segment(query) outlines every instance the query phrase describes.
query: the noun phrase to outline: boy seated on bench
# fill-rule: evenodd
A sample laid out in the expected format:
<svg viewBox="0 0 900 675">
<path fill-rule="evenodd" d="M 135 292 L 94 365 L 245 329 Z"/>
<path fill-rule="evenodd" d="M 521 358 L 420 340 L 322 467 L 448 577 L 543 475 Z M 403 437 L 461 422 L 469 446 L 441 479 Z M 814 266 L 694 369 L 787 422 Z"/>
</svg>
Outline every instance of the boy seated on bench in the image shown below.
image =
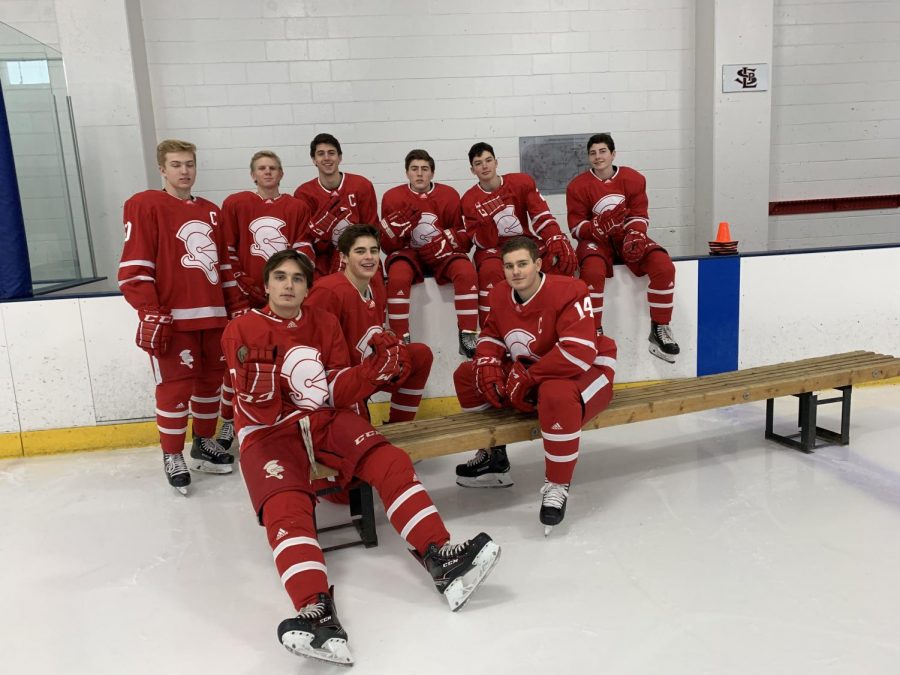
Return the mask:
<svg viewBox="0 0 900 675">
<path fill-rule="evenodd" d="M 369 343 L 372 352 L 351 368 L 348 350 L 336 318 L 324 311 L 302 306 L 314 276 L 308 258 L 289 248 L 271 256 L 262 272 L 269 304 L 231 321 L 222 338 L 223 348 L 235 389 L 235 424 L 241 447 L 241 468 L 253 507 L 273 549 L 276 568 L 298 614 L 281 622 L 277 633 L 282 644 L 295 654 L 346 664 L 353 663 L 345 632 L 336 615 L 322 550 L 317 540 L 314 516 L 316 498 L 310 483 L 310 467 L 318 462 L 337 471 L 337 485 L 345 486 L 354 476 L 372 485 L 382 498 L 388 520 L 401 535 L 455 612 L 485 578 L 499 557 L 500 548 L 483 532 L 471 540 L 454 545 L 430 497 L 417 478 L 407 453 L 391 444 L 364 419 L 348 409 L 382 384 L 401 374 L 400 345 L 393 333 L 374 332 Z"/>
<path fill-rule="evenodd" d="M 544 444 L 545 472 L 540 519 L 546 534 L 564 519 L 568 492 L 576 463 L 583 424 L 604 410 L 611 400 L 616 358 L 616 344 L 608 336 L 595 333 L 589 291 L 584 281 L 565 276 L 544 274 L 537 244 L 524 236 L 506 241 L 501 250 L 505 281 L 495 284 L 489 295 L 491 311 L 477 343 L 475 360 L 462 363 L 453 375 L 456 392 L 463 411 L 510 407 L 525 413 L 537 412 Z M 457 483 L 465 487 L 507 487 L 512 485 L 505 445 L 478 450 L 473 460 L 456 467 Z"/>
</svg>

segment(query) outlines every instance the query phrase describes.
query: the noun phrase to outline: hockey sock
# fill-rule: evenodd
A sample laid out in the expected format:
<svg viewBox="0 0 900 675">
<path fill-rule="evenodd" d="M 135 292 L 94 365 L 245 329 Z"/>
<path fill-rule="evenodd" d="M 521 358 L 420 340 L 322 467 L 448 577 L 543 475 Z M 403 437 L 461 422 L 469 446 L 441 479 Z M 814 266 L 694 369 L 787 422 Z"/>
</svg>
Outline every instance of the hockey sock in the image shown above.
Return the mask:
<svg viewBox="0 0 900 675">
<path fill-rule="evenodd" d="M 193 423 L 193 436 L 198 437 L 211 437 L 215 435 L 217 421 L 219 416 L 219 406 L 221 398 L 221 373 L 214 376 L 207 376 L 194 380 L 193 390 L 190 399 L 190 406 Z"/>
<path fill-rule="evenodd" d="M 230 373 L 227 370 L 223 378 L 221 393 L 221 400 L 219 408 L 219 416 L 226 421 L 232 421 L 234 416 L 233 405 L 233 400 L 234 392 Z"/>
<path fill-rule="evenodd" d="M 541 383 L 538 394 L 538 416 L 544 444 L 546 478 L 553 483 L 570 484 L 579 452 L 583 411 L 580 392 L 576 382 L 569 380 L 551 380 Z"/>
<path fill-rule="evenodd" d="M 392 394 L 388 423 L 410 421 L 416 416 L 433 361 L 433 354 L 427 346 L 420 343 L 412 343 L 406 346 L 413 364 L 413 371 Z"/>
<path fill-rule="evenodd" d="M 478 296 L 477 277 L 473 266 L 469 260 L 455 259 L 448 265 L 446 276 L 452 280 L 454 288 L 454 302 L 457 319 L 458 330 L 476 331 L 478 324 Z"/>
<path fill-rule="evenodd" d="M 263 520 L 269 543 L 273 551 L 274 561 L 282 582 L 295 607 L 298 611 L 311 602 L 315 601 L 319 593 L 328 593 L 327 571 L 323 554 L 316 536 L 314 513 L 314 499 L 311 495 L 298 491 L 278 492 L 267 500 L 263 508 Z"/>
<path fill-rule="evenodd" d="M 189 412 L 189 402 L 192 385 L 192 379 L 159 383 L 155 389 L 157 426 L 160 433 L 160 442 L 163 452 L 170 453 L 183 452 L 187 426 L 187 420 Z"/>
<path fill-rule="evenodd" d="M 413 267 L 406 261 L 402 259 L 397 259 L 391 265 L 388 271 L 387 291 L 388 315 L 388 322 L 390 327 L 399 337 L 409 332 L 410 298 L 412 284 L 415 274 Z"/>
<path fill-rule="evenodd" d="M 602 323 L 607 266 L 603 258 L 595 255 L 583 259 L 581 270 L 581 279 L 588 285 L 595 324 L 595 329 L 601 329 Z"/>
<path fill-rule="evenodd" d="M 390 523 L 411 548 L 415 549 L 419 554 L 424 554 L 429 544 L 434 543 L 439 546 L 448 541 L 450 536 L 428 493 L 418 480 L 409 457 L 404 451 L 388 443 L 382 443 L 366 453 L 357 465 L 356 475 L 374 487 L 381 499 Z"/>
<path fill-rule="evenodd" d="M 660 324 L 668 324 L 671 320 L 674 303 L 675 277 L 675 268 L 668 255 L 664 251 L 656 250 L 650 252 L 643 261 L 643 266 L 649 277 L 649 283 L 647 291 L 647 298 L 651 320 Z"/>
</svg>

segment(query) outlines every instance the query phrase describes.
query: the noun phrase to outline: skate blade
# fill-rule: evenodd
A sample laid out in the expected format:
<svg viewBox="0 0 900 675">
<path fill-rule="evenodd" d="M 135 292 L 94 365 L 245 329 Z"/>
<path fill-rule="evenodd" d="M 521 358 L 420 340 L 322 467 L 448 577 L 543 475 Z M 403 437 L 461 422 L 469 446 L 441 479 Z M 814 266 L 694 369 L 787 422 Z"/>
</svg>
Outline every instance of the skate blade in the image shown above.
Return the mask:
<svg viewBox="0 0 900 675">
<path fill-rule="evenodd" d="M 456 481 L 458 486 L 470 488 L 505 488 L 513 486 L 514 483 L 508 473 L 495 473 L 493 474 L 486 474 L 474 478 L 457 476 Z"/>
<path fill-rule="evenodd" d="M 657 357 L 666 362 L 674 364 L 676 359 L 676 355 L 669 354 L 663 351 L 657 346 L 651 343 L 649 347 L 649 352 L 653 355 Z"/>
<path fill-rule="evenodd" d="M 545 525 L 544 528 L 544 537 L 548 537 L 554 527 L 553 525 Z"/>
<path fill-rule="evenodd" d="M 172 486 L 174 490 L 175 490 L 179 493 L 184 496 L 188 496 L 188 488 L 186 487 L 180 487 Z"/>
<path fill-rule="evenodd" d="M 211 474 L 219 474 L 221 475 L 233 473 L 233 464 L 217 464 L 203 460 L 192 460 L 190 464 L 190 469 L 196 471 Z"/>
<path fill-rule="evenodd" d="M 472 594 L 486 578 L 498 561 L 501 550 L 499 545 L 490 540 L 479 552 L 473 561 L 473 568 L 463 576 L 459 577 L 449 584 L 443 593 L 451 609 L 454 613 L 461 608 Z"/>
<path fill-rule="evenodd" d="M 282 643 L 288 651 L 296 655 L 325 661 L 341 665 L 353 666 L 354 661 L 346 640 L 338 638 L 332 638 L 328 640 L 320 647 L 316 648 L 311 645 L 314 636 L 310 633 L 293 631 L 288 631 L 282 637 Z"/>
</svg>

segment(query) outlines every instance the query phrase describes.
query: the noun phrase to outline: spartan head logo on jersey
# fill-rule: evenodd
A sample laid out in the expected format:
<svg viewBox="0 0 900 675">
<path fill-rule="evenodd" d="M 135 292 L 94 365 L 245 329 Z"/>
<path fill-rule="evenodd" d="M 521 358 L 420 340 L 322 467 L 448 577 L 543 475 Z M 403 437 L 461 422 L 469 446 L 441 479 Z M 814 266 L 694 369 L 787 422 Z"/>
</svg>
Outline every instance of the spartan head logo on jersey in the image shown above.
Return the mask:
<svg viewBox="0 0 900 675">
<path fill-rule="evenodd" d="M 414 228 L 410 236 L 412 249 L 419 248 L 428 243 L 433 239 L 441 234 L 436 224 L 438 220 L 437 215 L 429 212 L 423 212 L 420 216 L 419 222 Z"/>
<path fill-rule="evenodd" d="M 513 360 L 520 360 L 525 359 L 535 361 L 540 358 L 532 351 L 531 346 L 536 337 L 529 332 L 521 329 L 515 329 L 507 333 L 503 339 L 509 353 Z"/>
<path fill-rule="evenodd" d="M 493 216 L 500 237 L 510 237 L 524 234 L 523 227 L 515 212 L 514 205 L 506 205 L 504 208 Z"/>
<path fill-rule="evenodd" d="M 267 261 L 271 256 L 280 251 L 288 248 L 289 244 L 281 230 L 285 225 L 285 221 L 269 216 L 263 216 L 252 221 L 248 226 L 253 238 L 253 242 L 250 246 L 250 253 Z"/>
<path fill-rule="evenodd" d="M 360 339 L 356 345 L 356 349 L 360 354 L 362 359 L 367 358 L 373 351 L 369 343 L 372 337 L 377 333 L 384 332 L 381 326 L 370 326 L 363 336 Z"/>
<path fill-rule="evenodd" d="M 297 346 L 290 349 L 285 356 L 281 370 L 281 376 L 287 380 L 291 390 L 289 396 L 296 407 L 301 410 L 315 410 L 326 404 L 328 399 L 328 390 L 327 379 L 320 353 L 317 349 L 307 346 Z"/>
<path fill-rule="evenodd" d="M 181 257 L 181 264 L 187 268 L 196 268 L 202 270 L 211 284 L 217 284 L 219 280 L 218 257 L 216 246 L 211 237 L 212 227 L 207 223 L 196 220 L 187 222 L 179 228 L 176 236 L 184 243 L 187 254 Z"/>
<path fill-rule="evenodd" d="M 283 480 L 282 474 L 285 470 L 284 467 L 279 464 L 279 460 L 270 460 L 263 467 L 267 474 L 265 479 L 274 478 Z"/>
<path fill-rule="evenodd" d="M 592 209 L 593 215 L 600 215 L 606 211 L 614 209 L 625 201 L 625 196 L 621 194 L 607 194 L 600 199 L 593 205 Z"/>
<path fill-rule="evenodd" d="M 341 206 L 340 220 L 335 225 L 332 231 L 332 244 L 337 247 L 340 236 L 346 228 L 352 224 L 348 219 L 351 213 L 351 211 L 345 207 Z"/>
</svg>

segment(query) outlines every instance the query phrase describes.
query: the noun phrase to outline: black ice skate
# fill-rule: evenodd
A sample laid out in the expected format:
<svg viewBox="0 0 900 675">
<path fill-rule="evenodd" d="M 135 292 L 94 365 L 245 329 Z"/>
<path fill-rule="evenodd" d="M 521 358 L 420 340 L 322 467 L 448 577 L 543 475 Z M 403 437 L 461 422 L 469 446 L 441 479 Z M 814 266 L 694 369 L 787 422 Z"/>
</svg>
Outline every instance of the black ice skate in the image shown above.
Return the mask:
<svg viewBox="0 0 900 675">
<path fill-rule="evenodd" d="M 475 331 L 461 330 L 458 335 L 459 347 L 459 354 L 469 359 L 474 357 L 478 335 Z"/>
<path fill-rule="evenodd" d="M 232 420 L 224 420 L 218 434 L 215 440 L 224 450 L 229 451 L 232 445 L 235 434 L 233 422 Z"/>
<path fill-rule="evenodd" d="M 562 522 L 565 514 L 569 485 L 550 482 L 546 478 L 543 487 L 541 488 L 542 500 L 539 517 L 541 523 L 545 526 L 544 531 L 545 536 L 549 535 L 553 527 Z"/>
<path fill-rule="evenodd" d="M 423 565 L 431 575 L 436 588 L 446 599 L 452 611 L 456 611 L 463 606 L 470 596 L 488 575 L 498 560 L 501 548 L 485 533 L 480 533 L 474 538 L 459 544 L 446 543 L 440 549 L 434 544 L 430 544 L 425 554 L 421 556 L 415 551 L 410 551 Z"/>
<path fill-rule="evenodd" d="M 317 602 L 305 606 L 296 616 L 282 621 L 278 627 L 278 638 L 285 648 L 296 655 L 314 658 L 343 665 L 353 665 L 354 661 L 347 643 L 347 634 L 342 627 L 336 613 L 332 596 L 326 593 L 319 593 Z"/>
<path fill-rule="evenodd" d="M 509 487 L 513 485 L 510 473 L 510 466 L 506 452 L 506 445 L 477 450 L 476 456 L 464 464 L 459 464 L 456 468 L 457 484 L 464 487 L 482 488 L 501 487 Z"/>
<path fill-rule="evenodd" d="M 649 339 L 650 344 L 649 349 L 650 353 L 659 358 L 670 363 L 674 363 L 676 355 L 680 353 L 679 345 L 675 341 L 669 324 L 659 324 L 652 321 Z"/>
<path fill-rule="evenodd" d="M 164 453 L 164 470 L 170 485 L 183 495 L 187 495 L 188 491 L 187 488 L 191 482 L 191 477 L 183 456 L 181 452 L 175 453 Z"/>
<path fill-rule="evenodd" d="M 197 471 L 214 474 L 230 474 L 233 470 L 234 457 L 228 453 L 212 438 L 194 437 L 190 453 L 192 460 L 190 468 Z"/>
</svg>

